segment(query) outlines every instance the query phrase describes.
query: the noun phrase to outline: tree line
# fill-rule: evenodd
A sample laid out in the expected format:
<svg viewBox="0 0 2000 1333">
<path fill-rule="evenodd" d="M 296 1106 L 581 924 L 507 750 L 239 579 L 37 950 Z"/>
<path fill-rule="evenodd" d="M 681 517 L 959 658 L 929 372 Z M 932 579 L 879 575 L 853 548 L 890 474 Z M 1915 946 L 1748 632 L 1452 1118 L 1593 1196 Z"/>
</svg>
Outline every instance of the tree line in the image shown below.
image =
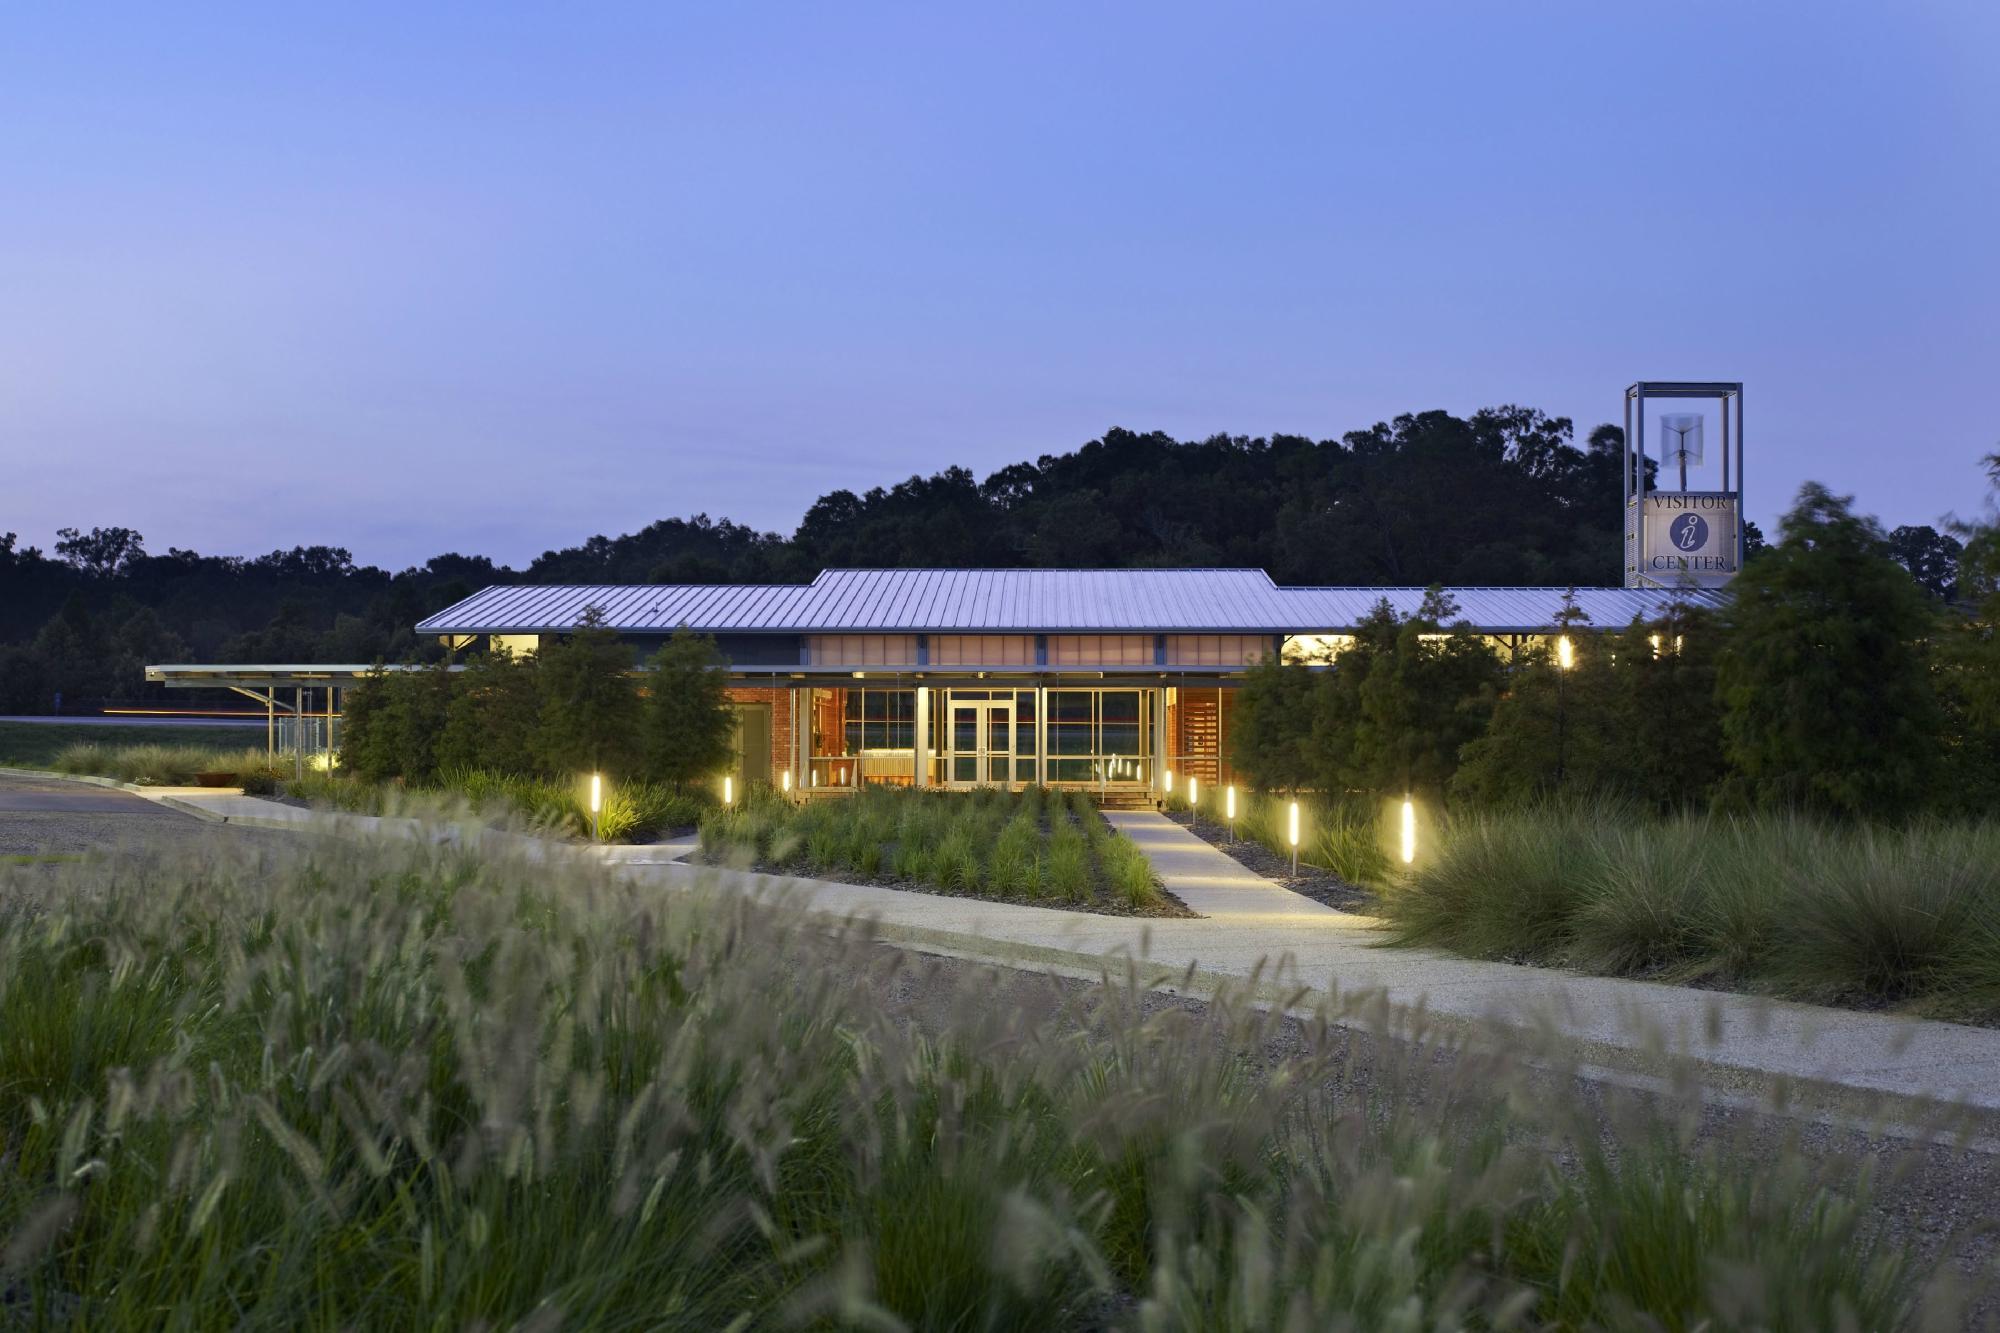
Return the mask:
<svg viewBox="0 0 2000 1333">
<path fill-rule="evenodd" d="M 123 526 L 65 530 L 48 554 L 0 534 L 0 712 L 37 712 L 158 696 L 140 678 L 145 662 L 362 662 L 422 660 L 441 651 L 412 633 L 417 620 L 489 583 L 804 582 L 826 566 L 1259 567 L 1286 584 L 1587 586 L 1621 582 L 1622 430 L 1604 424 L 1579 443 L 1571 420 L 1506 405 L 1460 417 L 1439 411 L 1410 414 L 1332 439 L 1219 435 L 1195 442 L 1116 428 L 1079 448 L 1000 468 L 982 481 L 962 466 L 859 493 L 837 489 L 814 502 L 790 537 L 703 515 L 664 519 L 636 532 L 545 552 L 519 571 L 480 556 L 446 553 L 398 573 L 358 563 L 344 547 L 307 545 L 252 558 L 147 551 L 143 535 Z M 1891 551 L 1939 601 L 1954 597 L 1958 538 L 1926 525 L 1888 534 Z"/>
<path fill-rule="evenodd" d="M 1419 793 L 1436 800 L 1506 806 L 1568 796 L 1611 797 L 1665 810 L 1779 808 L 1866 819 L 1903 817 L 1917 812 L 1986 813 L 2000 806 L 2000 523 L 1970 525 L 1953 542 L 1955 597 L 1944 601 L 1899 559 L 1896 540 L 1843 497 L 1808 483 L 1784 518 L 1780 542 L 1745 566 L 1720 614 L 1674 600 L 1657 621 L 1595 627 L 1569 597 L 1542 642 L 1506 663 L 1436 587 L 1416 614 L 1400 620 L 1385 602 L 1364 622 L 1331 671 L 1268 660 L 1252 669 L 1240 694 L 1230 740 L 1232 763 L 1265 789 L 1371 794 Z M 1986 460 L 2000 491 L 2000 454 Z"/>
<path fill-rule="evenodd" d="M 566 779 L 597 772 L 614 781 L 640 780 L 684 787 L 705 783 L 722 773 L 732 756 L 734 720 L 723 662 L 712 639 L 682 629 L 671 636 L 634 677 L 632 651 L 591 609 L 575 632 L 520 657 L 503 649 L 473 655 L 458 672 L 440 662 L 394 673 L 379 668 L 346 693 L 338 758 L 343 769 L 361 779 L 427 788 L 454 774 L 478 772 Z"/>
</svg>

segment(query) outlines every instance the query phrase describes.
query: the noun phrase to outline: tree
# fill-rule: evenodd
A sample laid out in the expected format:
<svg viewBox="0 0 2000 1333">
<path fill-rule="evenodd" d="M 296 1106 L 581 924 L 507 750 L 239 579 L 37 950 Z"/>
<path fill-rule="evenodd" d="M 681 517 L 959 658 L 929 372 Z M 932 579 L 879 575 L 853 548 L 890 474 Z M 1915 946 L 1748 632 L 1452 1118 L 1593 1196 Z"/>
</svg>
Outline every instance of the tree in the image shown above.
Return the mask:
<svg viewBox="0 0 2000 1333">
<path fill-rule="evenodd" d="M 1536 645 L 1516 662 L 1485 733 L 1469 741 L 1460 752 L 1461 766 L 1451 785 L 1455 792 L 1489 804 L 1514 804 L 1566 792 L 1630 791 L 1631 759 L 1618 670 L 1620 642 L 1576 632 L 1590 621 L 1570 590 L 1565 594 L 1550 630 L 1550 644 Z"/>
<path fill-rule="evenodd" d="M 1889 556 L 1906 569 L 1922 589 L 1940 602 L 1953 601 L 1957 595 L 1958 567 L 1965 546 L 1956 537 L 1927 525 L 1914 526 L 1905 525 L 1895 528 L 1888 537 Z"/>
<path fill-rule="evenodd" d="M 342 701 L 338 756 L 341 768 L 367 781 L 380 782 L 397 775 L 398 765 L 394 740 L 386 723 L 388 692 L 387 675 L 382 663 L 377 662 L 372 671 L 345 692 Z"/>
<path fill-rule="evenodd" d="M 1852 500 L 1808 482 L 1783 520 L 1781 542 L 1738 576 L 1726 625 L 1730 646 L 1717 665 L 1725 751 L 1749 799 L 1760 805 L 1812 809 L 1849 817 L 1890 817 L 1908 812 L 1928 793 L 1937 757 L 1938 708 L 1932 689 L 1926 640 L 1937 624 L 1931 606 L 1908 572 L 1893 560 L 1878 523 L 1852 511 Z"/>
<path fill-rule="evenodd" d="M 1379 603 L 1357 628 L 1354 645 L 1342 651 L 1319 688 L 1312 744 L 1321 784 L 1329 789 L 1359 789 L 1377 792 L 1442 792 L 1456 770 L 1460 749 L 1485 731 L 1500 678 L 1499 658 L 1462 620 L 1446 633 L 1443 622 L 1457 615 L 1457 608 L 1434 586 L 1415 615 L 1400 622 L 1386 601 Z"/>
<path fill-rule="evenodd" d="M 680 626 L 648 663 L 642 739 L 646 772 L 654 778 L 680 785 L 705 782 L 716 776 L 732 759 L 735 716 L 729 700 L 726 665 L 713 640 Z"/>
<path fill-rule="evenodd" d="M 1663 809 L 1694 809 L 1708 806 L 1718 793 L 1725 771 L 1717 681 L 1718 662 L 1729 649 L 1715 616 L 1676 597 L 1652 624 L 1632 627 L 1624 637 L 1617 659 L 1626 731 L 1623 742 L 1630 755 L 1639 799 Z"/>
<path fill-rule="evenodd" d="M 1314 785 L 1315 771 L 1308 744 L 1313 711 L 1314 675 L 1305 664 L 1284 662 L 1269 655 L 1249 667 L 1237 692 L 1228 736 L 1230 764 L 1260 790 L 1293 790 Z"/>
<path fill-rule="evenodd" d="M 1987 812 L 2000 807 L 2000 507 L 1990 508 L 1984 520 L 1955 523 L 1954 534 L 1963 540 L 1955 573 L 1957 603 L 1947 611 L 1939 638 L 1937 685 L 1944 715 L 1945 787 L 1951 805 L 1970 812 Z M 1994 498 L 2000 499 L 2000 452 L 1984 458 Z"/>
<path fill-rule="evenodd" d="M 437 748 L 439 770 L 474 769 L 513 774 L 529 774 L 538 771 L 534 746 L 541 704 L 534 656 L 517 657 L 504 647 L 472 657 L 456 676 Z"/>
<path fill-rule="evenodd" d="M 632 678 L 633 652 L 606 626 L 600 607 L 587 607 L 575 631 L 552 643 L 545 639 L 538 652 L 537 681 L 541 708 L 533 748 L 540 767 L 555 775 L 603 772 L 616 777 L 629 776 L 640 769 L 640 701 Z"/>
<path fill-rule="evenodd" d="M 94 576 L 105 577 L 115 574 L 135 560 L 144 556 L 143 537 L 135 530 L 123 527 L 93 528 L 87 535 L 72 527 L 58 529 L 58 539 L 54 549 L 61 558 L 77 568 Z"/>
</svg>

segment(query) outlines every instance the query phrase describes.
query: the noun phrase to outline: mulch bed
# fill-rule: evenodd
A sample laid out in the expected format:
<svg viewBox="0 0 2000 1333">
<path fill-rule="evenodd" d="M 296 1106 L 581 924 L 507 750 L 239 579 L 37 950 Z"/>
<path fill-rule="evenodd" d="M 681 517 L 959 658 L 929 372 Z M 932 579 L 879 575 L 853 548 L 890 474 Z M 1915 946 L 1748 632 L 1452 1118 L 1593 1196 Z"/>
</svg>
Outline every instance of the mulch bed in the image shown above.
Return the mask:
<svg viewBox="0 0 2000 1333">
<path fill-rule="evenodd" d="M 1375 916 L 1375 898 L 1370 892 L 1346 881 L 1331 871 L 1301 862 L 1296 877 L 1291 872 L 1291 860 L 1250 839 L 1241 838 L 1231 843 L 1226 824 L 1205 820 L 1193 826 L 1186 811 L 1169 811 L 1166 816 L 1189 830 L 1254 873 L 1292 891 L 1343 913 Z"/>
</svg>

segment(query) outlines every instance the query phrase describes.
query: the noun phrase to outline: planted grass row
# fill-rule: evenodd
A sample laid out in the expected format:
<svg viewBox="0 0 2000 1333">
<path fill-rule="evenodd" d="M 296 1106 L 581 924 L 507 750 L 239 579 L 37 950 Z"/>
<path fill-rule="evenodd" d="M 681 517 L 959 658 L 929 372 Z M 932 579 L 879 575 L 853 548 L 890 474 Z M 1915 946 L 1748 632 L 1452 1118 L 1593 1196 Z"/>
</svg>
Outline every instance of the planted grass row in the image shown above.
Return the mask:
<svg viewBox="0 0 2000 1333">
<path fill-rule="evenodd" d="M 775 797 L 754 801 L 737 810 L 713 812 L 700 826 L 704 858 L 798 874 L 845 877 L 1023 902 L 1038 902 L 1125 912 L 1161 913 L 1173 910 L 1142 850 L 1110 828 L 1086 793 L 1033 788 L 1017 793 L 994 789 L 970 793 L 921 792 L 874 787 L 847 798 L 796 804 Z"/>
<path fill-rule="evenodd" d="M 62 753 L 80 745 L 101 754 L 140 748 L 171 750 L 181 754 L 200 753 L 237 755 L 252 747 L 261 763 L 263 756 L 263 727 L 160 726 L 143 724 L 32 722 L 0 722 L 0 765 L 54 770 Z M 94 768 L 62 768 L 57 771 L 117 776 Z"/>
<path fill-rule="evenodd" d="M 53 771 L 83 776 L 97 776 L 142 786 L 182 786 L 194 784 L 197 774 L 276 775 L 271 760 L 264 747 L 240 747 L 241 735 L 230 736 L 230 748 L 200 744 L 108 744 L 97 741 L 72 742 L 48 757 L 45 766 Z"/>
<path fill-rule="evenodd" d="M 1841 828 L 1794 816 L 1656 818 L 1609 806 L 1579 805 L 1451 816 L 1440 827 L 1437 851 L 1381 892 L 1380 908 L 1398 943 L 1437 945 L 1473 956 L 1562 965 L 1604 974 L 1654 976 L 1825 1003 L 1900 1007 L 1941 1017 L 2000 1023 L 2000 822 L 1921 822 L 1902 828 Z"/>
<path fill-rule="evenodd" d="M 1299 862 L 1331 872 L 1353 886 L 1373 888 L 1389 878 L 1393 867 L 1387 806 L 1373 798 L 1345 799 L 1312 794 L 1298 796 L 1239 790 L 1235 831 L 1238 837 L 1254 841 L 1278 856 L 1289 858 L 1293 851 L 1289 838 L 1289 806 L 1295 799 L 1300 807 Z M 1220 828 L 1226 824 L 1223 793 L 1210 786 L 1201 792 L 1200 824 Z M 1169 812 L 1194 815 L 1183 786 L 1163 804 Z"/>
<path fill-rule="evenodd" d="M 1317 1021 L 1274 1044 L 1281 1018 L 1227 993 L 1206 1006 L 1155 1008 L 1136 981 L 1077 988 L 969 972 L 916 1010 L 902 1001 L 901 958 L 872 939 L 738 893 L 663 894 L 588 863 L 518 859 L 482 849 L 356 839 L 338 845 L 214 843 L 198 857 L 0 869 L 0 1244 L 9 1312 L 28 1327 L 463 1327 L 1270 1328 L 1903 1328 L 1956 1327 L 1963 1314 L 1867 1210 L 1868 1172 L 1761 1144 L 1753 1164 L 1676 1107 L 1635 1100 L 1606 1120 L 1586 1097 L 1534 1095 L 1534 1073 L 1516 1053 L 1464 1049 L 1395 1017 L 1360 1035 Z"/>
<path fill-rule="evenodd" d="M 586 784 L 580 780 L 559 781 L 531 776 L 472 769 L 446 769 L 435 783 L 420 787 L 367 782 L 342 773 L 311 773 L 302 778 L 283 778 L 282 792 L 318 807 L 377 816 L 405 814 L 434 817 L 468 814 L 477 821 L 497 826 L 520 825 L 525 831 L 588 839 L 594 834 L 604 842 L 642 841 L 673 830 L 693 828 L 714 804 L 713 797 L 664 784 L 634 781 L 604 783 L 600 809 L 593 823 Z"/>
</svg>

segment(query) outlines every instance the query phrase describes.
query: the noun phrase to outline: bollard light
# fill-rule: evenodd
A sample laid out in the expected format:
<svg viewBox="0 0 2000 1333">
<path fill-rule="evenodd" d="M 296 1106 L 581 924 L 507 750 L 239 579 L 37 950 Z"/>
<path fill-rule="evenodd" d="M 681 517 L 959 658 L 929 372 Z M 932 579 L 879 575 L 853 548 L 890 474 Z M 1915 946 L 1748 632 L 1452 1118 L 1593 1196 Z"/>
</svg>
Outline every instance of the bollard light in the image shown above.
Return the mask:
<svg viewBox="0 0 2000 1333">
<path fill-rule="evenodd" d="M 1299 803 L 1295 800 L 1289 803 L 1288 818 L 1288 840 L 1292 853 L 1292 876 L 1297 877 L 1298 851 L 1300 836 L 1300 812 Z"/>
<path fill-rule="evenodd" d="M 593 842 L 601 841 L 600 834 L 600 815 L 602 804 L 602 791 L 601 774 L 592 773 L 590 783 L 589 807 L 592 818 L 592 836 Z"/>
<path fill-rule="evenodd" d="M 1191 775 L 1188 780 L 1188 798 L 1191 808 L 1198 809 L 1198 800 L 1199 782 L 1198 777 Z"/>
<path fill-rule="evenodd" d="M 1164 777 L 1165 791 L 1168 796 L 1173 795 L 1174 785 L 1174 775 L 1172 770 L 1169 768 L 1165 770 Z"/>
<path fill-rule="evenodd" d="M 1400 851 L 1402 861 L 1406 864 L 1413 863 L 1416 851 L 1416 827 L 1413 800 L 1406 798 L 1401 805 L 1401 840 Z"/>
<path fill-rule="evenodd" d="M 1229 826 L 1230 842 L 1234 842 L 1233 824 L 1236 817 L 1236 787 L 1232 784 L 1226 788 L 1225 816 Z"/>
<path fill-rule="evenodd" d="M 792 789 L 792 771 L 788 768 L 782 772 L 782 790 L 784 794 L 789 795 Z"/>
<path fill-rule="evenodd" d="M 733 804 L 733 777 L 725 775 L 723 782 L 723 803 L 726 807 Z"/>
</svg>

